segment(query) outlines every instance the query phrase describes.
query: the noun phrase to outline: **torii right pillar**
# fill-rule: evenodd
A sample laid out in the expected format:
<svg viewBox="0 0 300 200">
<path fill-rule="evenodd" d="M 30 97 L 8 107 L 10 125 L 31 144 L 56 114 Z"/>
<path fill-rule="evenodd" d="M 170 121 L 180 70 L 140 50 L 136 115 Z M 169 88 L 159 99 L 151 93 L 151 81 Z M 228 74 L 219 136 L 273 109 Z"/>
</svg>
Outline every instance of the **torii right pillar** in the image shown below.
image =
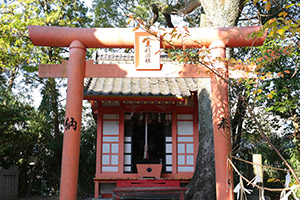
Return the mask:
<svg viewBox="0 0 300 200">
<path fill-rule="evenodd" d="M 226 64 L 220 60 L 226 57 L 226 47 L 223 41 L 217 40 L 210 44 L 209 48 L 214 67 L 216 71 L 220 76 L 213 74 L 211 79 L 212 101 L 213 128 L 214 134 L 215 163 L 216 192 L 216 200 L 230 200 L 234 199 L 232 195 L 232 189 L 233 185 L 231 168 L 228 164 L 227 158 L 230 153 L 231 149 L 230 125 L 229 110 L 228 86 L 227 81 L 229 80 L 228 75 L 228 69 Z M 221 120 L 225 120 L 222 128 L 217 125 L 221 123 Z"/>
</svg>

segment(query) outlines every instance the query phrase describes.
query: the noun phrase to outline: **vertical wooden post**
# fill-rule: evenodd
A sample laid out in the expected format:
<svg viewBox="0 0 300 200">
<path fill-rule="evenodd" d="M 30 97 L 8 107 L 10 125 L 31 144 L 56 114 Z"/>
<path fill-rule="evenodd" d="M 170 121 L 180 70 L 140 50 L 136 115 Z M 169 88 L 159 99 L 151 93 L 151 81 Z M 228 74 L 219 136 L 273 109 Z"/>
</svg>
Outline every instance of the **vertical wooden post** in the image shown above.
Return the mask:
<svg viewBox="0 0 300 200">
<path fill-rule="evenodd" d="M 101 172 L 103 170 L 100 168 L 102 165 L 102 157 L 101 159 L 102 151 L 102 141 L 103 123 L 102 125 L 103 120 L 103 116 L 101 112 L 101 108 L 102 106 L 100 101 L 97 101 L 97 106 L 98 104 L 97 111 L 97 126 L 96 151 L 96 172 L 95 177 L 97 178 Z M 100 184 L 96 179 L 95 182 L 95 187 L 94 194 L 94 198 L 97 199 L 99 198 L 100 190 Z"/>
<path fill-rule="evenodd" d="M 78 171 L 79 167 L 80 139 L 81 130 L 82 108 L 83 92 L 85 69 L 85 62 L 86 48 L 80 41 L 76 40 L 70 44 L 70 54 L 68 68 L 68 84 L 67 91 L 66 110 L 64 126 L 64 138 L 63 142 L 62 165 L 61 173 L 60 192 L 60 200 L 77 200 Z"/>
<path fill-rule="evenodd" d="M 212 78 L 212 104 L 213 118 L 214 140 L 215 155 L 216 185 L 216 192 L 217 200 L 231 200 L 232 188 L 229 187 L 232 182 L 232 173 L 229 169 L 227 158 L 231 150 L 230 129 L 227 125 L 230 126 L 229 110 L 228 87 L 227 82 L 221 78 L 214 74 Z M 218 40 L 211 43 L 210 47 L 211 59 L 213 60 L 216 58 L 225 58 L 225 50 L 226 52 L 225 44 L 221 41 Z M 227 66 L 225 66 L 224 62 L 220 62 L 216 60 L 212 61 L 216 71 L 223 77 L 228 80 L 228 73 Z M 227 122 L 223 127 L 218 127 L 222 120 Z"/>
</svg>

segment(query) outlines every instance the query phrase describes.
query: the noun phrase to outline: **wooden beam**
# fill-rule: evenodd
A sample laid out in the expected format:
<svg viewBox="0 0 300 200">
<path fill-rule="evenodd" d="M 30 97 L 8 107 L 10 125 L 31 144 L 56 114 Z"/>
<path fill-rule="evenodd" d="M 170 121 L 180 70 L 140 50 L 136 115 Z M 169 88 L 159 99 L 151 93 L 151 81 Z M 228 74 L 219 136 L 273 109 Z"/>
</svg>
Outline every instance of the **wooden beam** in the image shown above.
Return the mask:
<svg viewBox="0 0 300 200">
<path fill-rule="evenodd" d="M 196 77 L 205 78 L 210 77 L 208 70 L 204 67 L 200 65 L 186 64 L 164 64 L 161 70 L 151 71 L 137 71 L 134 64 L 93 64 L 93 60 L 88 60 L 90 61 L 86 61 L 86 66 L 85 77 L 97 78 L 98 77 L 114 78 L 137 77 Z M 67 71 L 68 61 L 63 61 L 62 64 L 43 64 L 39 65 L 39 77 L 44 78 L 50 78 L 67 77 Z"/>
<path fill-rule="evenodd" d="M 115 78 L 138 77 L 165 77 L 172 78 L 170 77 L 193 78 L 211 78 L 211 73 L 205 66 L 192 64 L 163 64 L 162 69 L 154 71 L 136 71 L 134 64 L 93 64 L 93 59 L 86 62 L 85 77 L 96 78 L 100 77 L 109 78 Z M 55 78 L 62 77 L 66 78 L 68 71 L 67 67 L 69 62 L 63 59 L 62 64 L 43 64 L 39 65 L 39 78 Z M 246 77 L 251 78 L 256 76 L 252 73 L 255 68 L 255 65 L 240 66 L 238 67 L 233 67 L 229 66 L 229 78 L 241 78 Z"/>
<path fill-rule="evenodd" d="M 61 27 L 39 26 L 28 26 L 30 38 L 34 45 L 39 46 L 64 47 L 68 47 L 72 41 L 77 40 L 81 41 L 87 48 L 134 48 L 134 33 L 133 28 L 75 28 Z M 185 47 L 186 48 L 198 48 L 204 46 L 209 46 L 213 41 L 222 40 L 226 47 L 236 47 L 255 46 L 259 46 L 263 44 L 266 34 L 261 37 L 250 37 L 250 35 L 256 32 L 259 32 L 262 26 L 250 26 L 246 27 L 240 27 L 196 28 L 189 28 L 187 33 L 184 29 L 177 28 L 175 32 L 183 36 L 186 35 L 187 37 L 172 38 L 173 29 L 167 29 L 164 31 L 160 31 L 159 35 L 165 35 L 164 39 L 171 42 L 160 46 L 166 48 L 178 47 L 179 48 Z"/>
</svg>

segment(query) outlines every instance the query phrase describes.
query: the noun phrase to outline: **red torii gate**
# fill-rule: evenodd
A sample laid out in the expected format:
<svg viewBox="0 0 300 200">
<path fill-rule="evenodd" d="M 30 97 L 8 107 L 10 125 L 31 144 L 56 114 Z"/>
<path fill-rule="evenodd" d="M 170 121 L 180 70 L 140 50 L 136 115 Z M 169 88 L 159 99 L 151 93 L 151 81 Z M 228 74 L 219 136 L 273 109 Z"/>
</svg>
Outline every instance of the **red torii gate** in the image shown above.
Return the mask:
<svg viewBox="0 0 300 200">
<path fill-rule="evenodd" d="M 213 122 L 215 155 L 216 185 L 217 200 L 228 200 L 232 199 L 232 188 L 228 190 L 228 179 L 231 179 L 232 173 L 227 171 L 226 167 L 227 161 L 227 157 L 231 149 L 230 140 L 230 133 L 228 129 L 218 129 L 218 125 L 221 117 L 229 119 L 229 109 L 227 83 L 215 75 L 206 73 L 198 73 L 207 71 L 204 66 L 196 65 L 164 65 L 160 71 L 136 71 L 133 65 L 103 64 L 95 64 L 85 60 L 86 48 L 134 48 L 134 32 L 128 28 L 119 28 L 115 29 L 109 28 L 70 28 L 54 27 L 28 26 L 30 37 L 34 45 L 40 46 L 61 47 L 70 47 L 69 62 L 64 62 L 60 65 L 41 65 L 39 68 L 39 77 L 68 77 L 68 82 L 65 121 L 70 126 L 66 126 L 64 132 L 60 193 L 60 200 L 73 200 L 77 199 L 77 190 L 80 144 L 80 138 L 84 77 L 194 77 L 211 77 Z M 211 57 L 218 57 L 225 58 L 225 47 L 234 47 L 257 46 L 264 44 L 264 37 L 258 38 L 249 38 L 249 34 L 260 31 L 261 26 L 254 26 L 252 27 L 214 28 L 193 28 L 189 29 L 189 33 L 190 37 L 184 41 L 174 38 L 171 43 L 176 47 L 196 48 L 202 45 L 210 48 Z M 164 48 L 171 48 L 171 45 L 165 44 Z M 227 66 L 219 63 L 225 70 Z M 167 29 L 166 32 L 171 33 L 172 29 Z"/>
</svg>

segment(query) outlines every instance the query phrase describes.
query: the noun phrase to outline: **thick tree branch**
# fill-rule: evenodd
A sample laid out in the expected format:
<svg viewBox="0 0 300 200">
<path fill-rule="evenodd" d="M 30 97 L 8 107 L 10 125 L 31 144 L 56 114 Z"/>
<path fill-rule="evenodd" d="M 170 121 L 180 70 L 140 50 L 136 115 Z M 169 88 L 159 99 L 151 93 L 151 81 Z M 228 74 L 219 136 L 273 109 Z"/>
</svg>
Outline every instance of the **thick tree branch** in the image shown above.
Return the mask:
<svg viewBox="0 0 300 200">
<path fill-rule="evenodd" d="M 179 2 L 177 4 L 173 5 L 163 5 L 165 4 L 156 3 L 151 5 L 152 7 L 153 17 L 152 17 L 147 25 L 147 27 L 149 27 L 153 25 L 158 19 L 159 15 L 159 12 L 164 15 L 166 21 L 166 25 L 170 28 L 173 28 L 174 26 L 172 23 L 171 19 L 171 15 L 185 15 L 191 12 L 201 5 L 200 0 L 188 0 L 183 3 Z"/>
<path fill-rule="evenodd" d="M 200 0 L 186 0 L 188 1 L 184 1 L 184 3 L 180 3 L 179 1 L 176 5 L 170 5 L 162 12 L 166 12 L 170 14 L 176 15 L 180 15 L 184 14 L 185 15 L 190 13 L 196 9 L 197 7 L 201 6 L 201 4 Z"/>
<path fill-rule="evenodd" d="M 171 15 L 169 14 L 163 14 L 165 18 L 167 26 L 170 28 L 174 28 L 174 24 L 173 26 L 171 19 Z"/>
<path fill-rule="evenodd" d="M 152 7 L 153 17 L 151 18 L 147 26 L 148 27 L 152 26 L 158 19 L 159 15 L 159 10 L 157 4 L 153 4 L 151 5 Z"/>
<path fill-rule="evenodd" d="M 249 98 L 241 99 L 243 98 L 238 98 L 237 106 L 234 117 L 233 118 L 231 121 L 231 125 L 232 141 L 232 153 L 233 155 L 238 151 L 240 146 L 242 133 L 242 129 L 244 118 L 246 111 L 246 107 L 243 101 L 245 101 L 247 104 L 249 100 Z"/>
</svg>

